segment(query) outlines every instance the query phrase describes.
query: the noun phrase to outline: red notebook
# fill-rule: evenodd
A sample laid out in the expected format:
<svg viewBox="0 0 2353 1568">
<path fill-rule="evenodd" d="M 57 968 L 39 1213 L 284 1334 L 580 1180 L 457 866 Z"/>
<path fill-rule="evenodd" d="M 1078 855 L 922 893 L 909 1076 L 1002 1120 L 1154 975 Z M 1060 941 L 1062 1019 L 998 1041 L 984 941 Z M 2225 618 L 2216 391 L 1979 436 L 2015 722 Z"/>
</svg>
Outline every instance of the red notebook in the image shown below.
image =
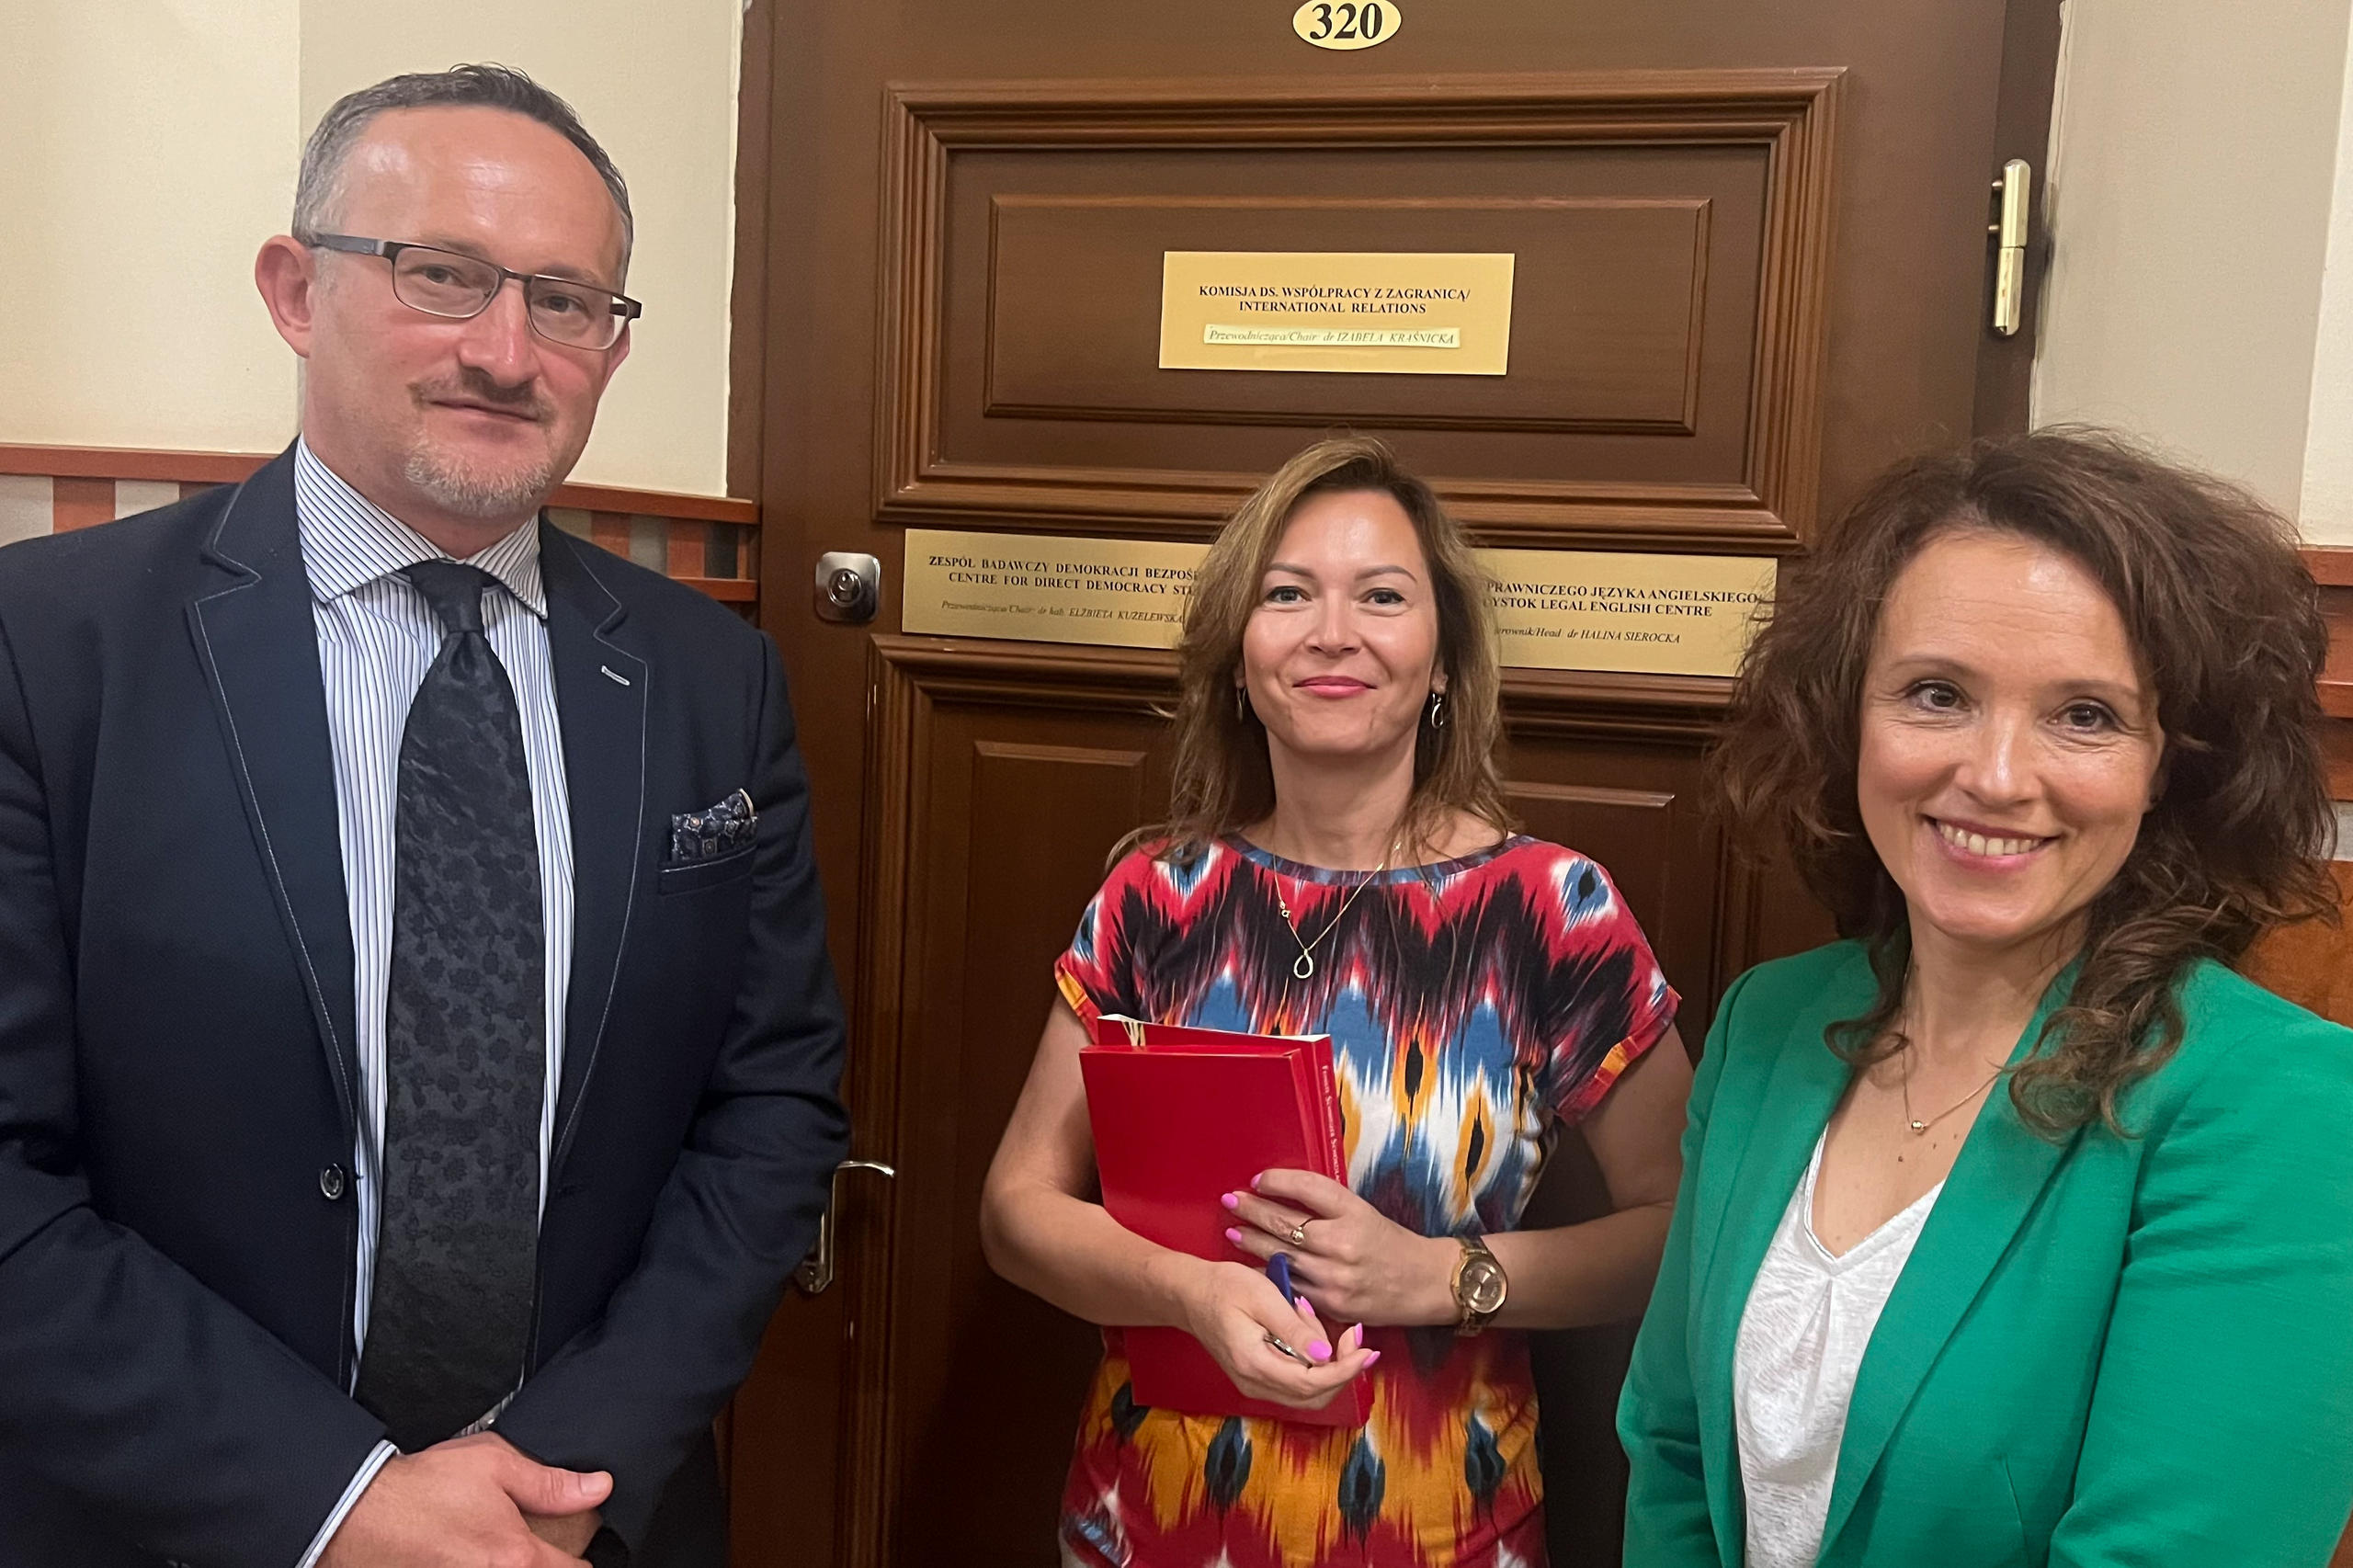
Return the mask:
<svg viewBox="0 0 2353 1568">
<path fill-rule="evenodd" d="M 1269 1168 L 1304 1168 L 1345 1184 L 1347 1174 L 1329 1037 L 1284 1038 L 1141 1023 L 1107 1016 L 1095 1024 L 1095 1043 L 1079 1053 L 1106 1209 L 1122 1226 L 1164 1246 L 1216 1261 L 1242 1259 L 1222 1234 L 1233 1221 L 1218 1199 Z M 1196 1338 L 1174 1327 L 1128 1327 L 1120 1330 L 1137 1404 L 1197 1414 L 1252 1415 L 1327 1426 L 1361 1426 L 1370 1413 L 1370 1380 L 1360 1377 L 1322 1410 L 1308 1411 L 1245 1397 Z"/>
</svg>

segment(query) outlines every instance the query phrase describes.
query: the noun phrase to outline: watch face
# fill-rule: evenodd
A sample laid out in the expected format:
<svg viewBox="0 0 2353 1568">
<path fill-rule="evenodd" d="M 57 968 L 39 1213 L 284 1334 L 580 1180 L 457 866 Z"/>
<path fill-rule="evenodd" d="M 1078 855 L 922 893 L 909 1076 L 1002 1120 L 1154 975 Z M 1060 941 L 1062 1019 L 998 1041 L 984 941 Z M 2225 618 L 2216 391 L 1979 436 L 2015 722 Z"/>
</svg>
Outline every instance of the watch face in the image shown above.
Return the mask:
<svg viewBox="0 0 2353 1568">
<path fill-rule="evenodd" d="M 1506 1286 L 1506 1277 L 1499 1264 L 1490 1257 L 1475 1256 L 1464 1260 L 1460 1278 L 1460 1300 L 1470 1312 L 1484 1315 L 1497 1311 L 1504 1304 Z"/>
</svg>

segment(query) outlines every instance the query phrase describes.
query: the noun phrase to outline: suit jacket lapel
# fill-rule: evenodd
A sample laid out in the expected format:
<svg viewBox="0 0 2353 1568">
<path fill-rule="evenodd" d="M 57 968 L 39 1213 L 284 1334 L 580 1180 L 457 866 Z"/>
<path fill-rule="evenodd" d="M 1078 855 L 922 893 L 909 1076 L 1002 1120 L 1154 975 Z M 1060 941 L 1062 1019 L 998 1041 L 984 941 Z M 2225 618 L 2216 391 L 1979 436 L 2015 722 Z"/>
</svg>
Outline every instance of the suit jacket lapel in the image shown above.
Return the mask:
<svg viewBox="0 0 2353 1568">
<path fill-rule="evenodd" d="M 639 880 L 645 804 L 647 660 L 625 645 L 625 606 L 597 577 L 593 552 L 543 520 L 540 526 L 542 571 L 548 599 L 551 662 L 562 733 L 574 859 L 574 935 L 551 1180 L 566 1154 L 581 1099 L 595 1063 L 617 978 L 619 960 Z"/>
<path fill-rule="evenodd" d="M 354 961 L 337 814 L 337 797 L 312 595 L 301 551 L 290 450 L 241 485 L 204 548 L 206 560 L 222 573 L 221 584 L 191 599 L 188 611 L 191 638 L 208 676 L 259 855 L 296 956 L 349 1131 L 356 1126 L 358 1067 L 354 1027 Z"/>
<path fill-rule="evenodd" d="M 1738 1330 L 1750 1290 L 1774 1233 L 1812 1155 L 1814 1145 L 1852 1073 L 1847 1063 L 1829 1049 L 1820 1033 L 1822 1017 L 1848 1017 L 1869 1004 L 1859 997 L 1853 1007 L 1825 1015 L 1810 1012 L 1790 1025 L 1761 1094 L 1749 1097 L 1750 1121 L 1745 1130 L 1728 1125 L 1725 1117 L 1733 1108 L 1720 1095 L 1709 1139 L 1724 1136 L 1743 1152 L 1726 1180 L 1703 1181 L 1699 1222 L 1710 1240 L 1694 1270 L 1701 1307 L 1695 1393 L 1699 1416 L 1702 1466 L 1725 1568 L 1736 1568 L 1745 1559 L 1745 1507 L 1740 1483 L 1733 1406 L 1734 1364 Z M 1857 965 L 1867 985 L 1870 972 L 1859 956 Z"/>
<path fill-rule="evenodd" d="M 2057 1142 L 2040 1137 L 2021 1123 L 2004 1085 L 1998 1085 L 1981 1111 L 1888 1301 L 1863 1358 L 1850 1403 L 1822 1540 L 1822 1561 L 1830 1561 L 1833 1545 L 1918 1389 L 2080 1133 Z M 2034 1050 L 2045 1018 L 2060 1005 L 2075 976 L 2072 968 L 2051 985 L 2009 1059 L 2019 1062 Z"/>
</svg>

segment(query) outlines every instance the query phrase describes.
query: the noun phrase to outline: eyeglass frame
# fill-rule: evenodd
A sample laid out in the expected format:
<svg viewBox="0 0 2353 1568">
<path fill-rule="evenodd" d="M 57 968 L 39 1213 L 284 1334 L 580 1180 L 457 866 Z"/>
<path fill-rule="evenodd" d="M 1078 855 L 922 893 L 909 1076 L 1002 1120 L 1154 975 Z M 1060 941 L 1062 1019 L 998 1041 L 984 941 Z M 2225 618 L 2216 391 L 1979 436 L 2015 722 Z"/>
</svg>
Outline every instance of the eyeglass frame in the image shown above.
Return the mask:
<svg viewBox="0 0 2353 1568">
<path fill-rule="evenodd" d="M 337 233 L 319 233 L 300 237 L 305 245 L 335 253 L 381 256 L 396 274 L 398 254 L 412 249 L 455 256 L 492 268 L 499 274 L 498 281 L 477 310 L 466 315 L 452 315 L 418 306 L 394 293 L 394 298 L 409 308 L 442 320 L 472 321 L 487 311 L 509 279 L 525 285 L 526 318 L 533 333 L 560 347 L 597 353 L 610 352 L 631 322 L 642 318 L 644 307 L 640 301 L 585 279 L 549 274 L 521 272 L 505 267 L 488 258 L 418 242 L 401 242 Z M 613 341 L 597 347 L 556 338 L 540 329 L 529 311 L 529 285 L 535 281 L 590 289 L 610 295 L 615 302 L 612 312 L 623 324 L 615 331 Z"/>
</svg>

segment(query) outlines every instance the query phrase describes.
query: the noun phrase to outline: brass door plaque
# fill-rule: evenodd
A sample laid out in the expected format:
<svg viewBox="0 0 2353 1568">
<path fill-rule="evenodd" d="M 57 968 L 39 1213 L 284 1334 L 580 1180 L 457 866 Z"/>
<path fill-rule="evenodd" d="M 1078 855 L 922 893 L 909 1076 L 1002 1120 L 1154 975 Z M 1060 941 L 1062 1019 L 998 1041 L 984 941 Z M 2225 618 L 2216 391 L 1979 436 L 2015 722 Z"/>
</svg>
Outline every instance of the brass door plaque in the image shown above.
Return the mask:
<svg viewBox="0 0 2353 1568">
<path fill-rule="evenodd" d="M 1508 369 L 1514 256 L 1507 253 L 1339 253 L 1172 251 L 1165 253 L 1159 365 L 1162 369 L 1502 376 Z"/>
<path fill-rule="evenodd" d="M 1481 553 L 1491 578 L 1500 640 L 1499 656 L 1505 666 L 1726 676 L 1734 673 L 1753 631 L 1757 608 L 1771 601 L 1778 563 L 1766 558 L 1490 549 Z"/>
<path fill-rule="evenodd" d="M 1501 661 L 1506 666 L 1703 676 L 1733 675 L 1752 632 L 1756 609 L 1771 597 L 1777 564 L 1770 559 L 1495 549 L 1480 552 L 1493 582 Z M 1204 544 L 913 529 L 907 531 L 904 630 L 910 634 L 968 636 L 1115 646 L 1170 648 L 1177 643 Z"/>
<path fill-rule="evenodd" d="M 1174 647 L 1190 598 L 1193 573 L 1207 547 L 1185 543 L 913 529 L 907 531 L 904 628 L 906 632 L 1139 647 Z"/>
</svg>

